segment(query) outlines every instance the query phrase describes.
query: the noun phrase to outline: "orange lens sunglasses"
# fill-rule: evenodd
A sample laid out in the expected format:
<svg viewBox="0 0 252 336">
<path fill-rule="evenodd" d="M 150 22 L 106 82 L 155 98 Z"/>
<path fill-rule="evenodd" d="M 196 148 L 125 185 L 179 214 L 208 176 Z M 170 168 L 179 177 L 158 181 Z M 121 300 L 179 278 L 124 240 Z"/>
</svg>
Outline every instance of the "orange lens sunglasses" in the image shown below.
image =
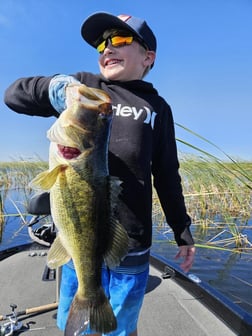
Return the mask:
<svg viewBox="0 0 252 336">
<path fill-rule="evenodd" d="M 103 53 L 107 45 L 108 40 L 110 41 L 112 46 L 115 47 L 119 47 L 124 45 L 128 45 L 132 44 L 133 40 L 134 40 L 133 36 L 116 36 L 109 37 L 103 41 L 97 46 L 97 50 L 99 53 Z"/>
</svg>

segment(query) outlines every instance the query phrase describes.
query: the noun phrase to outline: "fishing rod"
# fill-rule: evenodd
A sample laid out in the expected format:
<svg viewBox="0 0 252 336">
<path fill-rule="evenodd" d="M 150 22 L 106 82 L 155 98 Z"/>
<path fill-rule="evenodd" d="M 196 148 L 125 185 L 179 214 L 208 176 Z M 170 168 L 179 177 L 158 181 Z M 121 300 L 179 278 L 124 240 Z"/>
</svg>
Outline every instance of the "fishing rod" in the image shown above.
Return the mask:
<svg viewBox="0 0 252 336">
<path fill-rule="evenodd" d="M 10 316 L 15 317 L 13 316 L 18 317 L 23 315 L 36 314 L 37 314 L 52 310 L 57 309 L 58 305 L 58 302 L 54 302 L 56 303 L 52 303 L 35 307 L 26 309 L 21 311 L 15 312 L 15 309 L 18 307 L 14 304 L 11 304 L 10 307 L 12 308 L 12 312 L 10 314 L 4 315 L 0 315 L 0 321 L 6 320 L 9 319 Z"/>
<path fill-rule="evenodd" d="M 13 335 L 14 332 L 21 329 L 23 325 L 22 326 L 22 322 L 18 321 L 18 317 L 20 316 L 34 314 L 38 314 L 52 310 L 57 309 L 58 305 L 58 302 L 54 302 L 56 303 L 52 303 L 35 307 L 24 309 L 26 310 L 18 311 L 16 313 L 15 308 L 16 310 L 17 306 L 15 303 L 10 305 L 12 311 L 10 314 L 4 315 L 0 315 L 0 321 L 4 321 L 7 320 L 9 321 L 0 326 L 0 336 L 9 336 Z"/>
</svg>

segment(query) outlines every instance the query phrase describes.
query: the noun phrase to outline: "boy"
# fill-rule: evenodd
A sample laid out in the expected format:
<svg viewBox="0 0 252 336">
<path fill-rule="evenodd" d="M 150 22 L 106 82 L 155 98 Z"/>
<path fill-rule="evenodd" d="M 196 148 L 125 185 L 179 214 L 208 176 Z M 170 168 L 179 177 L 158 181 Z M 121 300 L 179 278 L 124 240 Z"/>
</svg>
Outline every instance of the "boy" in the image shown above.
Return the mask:
<svg viewBox="0 0 252 336">
<path fill-rule="evenodd" d="M 189 228 L 191 221 L 186 212 L 180 179 L 172 113 L 169 106 L 151 84 L 142 80 L 154 64 L 156 52 L 156 38 L 146 22 L 133 16 L 121 15 L 117 17 L 106 13 L 96 13 L 87 18 L 82 27 L 82 38 L 99 51 L 99 60 L 100 76 L 81 71 L 71 76 L 60 75 L 49 77 L 36 77 L 19 79 L 6 90 L 5 103 L 16 112 L 47 117 L 57 116 L 70 104 L 72 99 L 80 97 L 77 86 L 81 83 L 106 91 L 111 97 L 114 114 L 109 149 L 109 174 L 119 177 L 122 182 L 122 189 L 118 212 L 119 220 L 127 230 L 130 240 L 129 254 L 118 267 L 111 269 L 104 267 L 102 277 L 104 289 L 109 298 L 118 323 L 117 330 L 108 334 L 115 336 L 137 336 L 137 320 L 142 303 L 148 277 L 149 259 L 149 251 L 151 246 L 152 230 L 151 210 L 152 200 L 152 186 L 151 175 L 168 223 L 172 227 L 179 250 L 175 258 L 184 257 L 181 267 L 186 273 L 192 267 L 195 252 L 194 243 Z M 69 264 L 63 266 L 59 308 L 57 321 L 59 328 L 64 329 L 70 304 L 77 287 L 77 282 L 74 269 Z M 92 335 L 101 335 L 94 332 L 88 331 Z"/>
</svg>

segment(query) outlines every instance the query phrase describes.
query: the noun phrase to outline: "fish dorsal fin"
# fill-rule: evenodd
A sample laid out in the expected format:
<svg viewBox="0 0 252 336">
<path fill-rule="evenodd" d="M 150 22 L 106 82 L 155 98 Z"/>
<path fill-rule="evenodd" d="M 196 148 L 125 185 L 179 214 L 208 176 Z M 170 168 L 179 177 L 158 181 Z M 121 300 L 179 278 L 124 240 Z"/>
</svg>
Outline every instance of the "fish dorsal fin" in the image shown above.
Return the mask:
<svg viewBox="0 0 252 336">
<path fill-rule="evenodd" d="M 62 165 L 58 165 L 51 170 L 48 170 L 38 174 L 30 183 L 32 186 L 42 188 L 40 189 L 46 190 L 50 190 L 55 183 L 59 174 L 60 173 L 66 169 L 67 167 L 66 165 L 60 164 Z"/>
<path fill-rule="evenodd" d="M 112 267 L 118 265 L 123 257 L 127 254 L 129 245 L 129 240 L 128 235 L 126 231 L 116 218 L 113 210 L 115 209 L 118 202 L 118 196 L 121 191 L 121 185 L 120 187 L 121 182 L 118 178 L 110 176 L 110 200 L 112 212 L 110 222 L 110 232 L 108 244 L 108 247 L 105 253 L 104 258 L 105 262 L 107 266 Z"/>
<path fill-rule="evenodd" d="M 71 259 L 67 251 L 61 242 L 60 237 L 60 235 L 58 235 L 54 241 L 48 253 L 47 260 L 47 264 L 49 268 L 54 269 L 66 263 Z"/>
</svg>

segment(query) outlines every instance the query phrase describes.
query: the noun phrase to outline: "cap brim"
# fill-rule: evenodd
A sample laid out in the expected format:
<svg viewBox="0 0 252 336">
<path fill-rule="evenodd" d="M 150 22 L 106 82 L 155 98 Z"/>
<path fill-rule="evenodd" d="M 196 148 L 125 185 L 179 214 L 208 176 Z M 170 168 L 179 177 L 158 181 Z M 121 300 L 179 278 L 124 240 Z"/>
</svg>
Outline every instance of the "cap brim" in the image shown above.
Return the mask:
<svg viewBox="0 0 252 336">
<path fill-rule="evenodd" d="M 96 48 L 99 42 L 100 37 L 101 37 L 104 32 L 109 29 L 114 28 L 122 29 L 130 31 L 136 36 L 136 32 L 126 23 L 120 19 L 116 16 L 106 13 L 101 13 L 101 12 L 92 15 L 86 19 L 81 28 L 81 34 L 84 40 L 92 46 Z"/>
</svg>

